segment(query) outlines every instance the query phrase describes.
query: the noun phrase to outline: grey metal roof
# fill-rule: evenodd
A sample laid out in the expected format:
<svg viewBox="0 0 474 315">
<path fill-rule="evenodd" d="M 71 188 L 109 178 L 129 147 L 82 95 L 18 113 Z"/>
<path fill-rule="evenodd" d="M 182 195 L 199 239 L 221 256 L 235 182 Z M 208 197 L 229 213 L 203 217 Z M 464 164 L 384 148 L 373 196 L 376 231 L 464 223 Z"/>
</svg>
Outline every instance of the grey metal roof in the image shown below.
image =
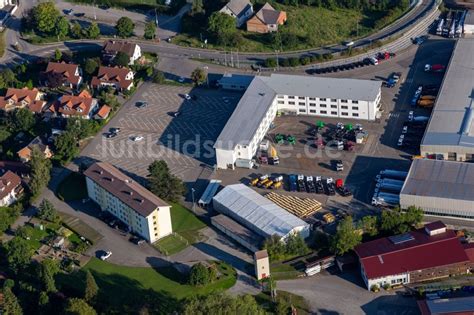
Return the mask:
<svg viewBox="0 0 474 315">
<path fill-rule="evenodd" d="M 381 85 L 380 81 L 318 77 L 278 74 L 273 74 L 269 77 L 261 76 L 254 77 L 230 118 L 216 141 L 214 148 L 227 150 L 234 149 L 237 144 L 248 145 L 275 98 L 277 94 L 311 97 L 329 98 L 340 99 L 366 101 L 375 101 L 380 91 Z"/>
<path fill-rule="evenodd" d="M 237 16 L 239 16 L 244 13 L 251 4 L 248 0 L 231 0 L 226 6 L 228 7 L 230 11 L 231 11 Z"/>
<path fill-rule="evenodd" d="M 474 311 L 474 296 L 467 297 L 447 299 L 427 300 L 426 303 L 429 310 L 431 314 L 447 314 L 462 313 L 466 314 Z"/>
<path fill-rule="evenodd" d="M 224 74 L 217 82 L 221 85 L 229 85 L 244 86 L 248 87 L 253 79 L 255 77 L 250 75 L 232 74 Z"/>
<path fill-rule="evenodd" d="M 261 77 L 255 77 L 250 84 L 248 88 L 238 103 L 236 108 L 214 144 L 214 148 L 224 149 L 233 150 L 237 144 L 248 145 L 254 135 L 276 96 L 275 92 L 263 82 Z"/>
<path fill-rule="evenodd" d="M 236 184 L 227 186 L 213 198 L 214 209 L 230 217 L 250 229 L 264 237 L 268 237 L 275 234 L 281 237 L 284 237 L 293 232 L 299 230 L 306 229 L 310 226 L 305 222 L 277 205 L 250 188 L 242 184 Z"/>
<path fill-rule="evenodd" d="M 407 178 L 401 192 L 401 195 L 411 195 L 461 200 L 474 201 L 474 164 L 468 163 L 441 160 L 419 159 L 415 159 L 412 164 Z"/>
<path fill-rule="evenodd" d="M 261 77 L 277 94 L 281 94 L 299 96 L 327 98 L 366 101 L 375 101 L 380 91 L 381 85 L 381 81 L 354 79 L 304 76 L 280 74 L 273 74 L 269 77 Z"/>
<path fill-rule="evenodd" d="M 474 107 L 472 100 L 474 97 L 474 56 L 471 51 L 474 51 L 474 39 L 463 38 L 458 40 L 453 53 L 431 116 L 429 123 L 422 141 L 422 146 L 436 145 L 457 146 L 469 147 L 474 148 L 474 125 L 472 122 L 473 117 L 471 111 Z"/>
</svg>

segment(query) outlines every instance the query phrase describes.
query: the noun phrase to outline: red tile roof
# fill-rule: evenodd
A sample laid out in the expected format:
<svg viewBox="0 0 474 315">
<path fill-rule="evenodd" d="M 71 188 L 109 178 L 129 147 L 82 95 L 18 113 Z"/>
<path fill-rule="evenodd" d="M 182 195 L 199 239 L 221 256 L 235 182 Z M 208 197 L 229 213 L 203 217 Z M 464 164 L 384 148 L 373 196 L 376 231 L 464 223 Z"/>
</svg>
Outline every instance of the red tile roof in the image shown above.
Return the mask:
<svg viewBox="0 0 474 315">
<path fill-rule="evenodd" d="M 107 53 L 113 53 L 115 54 L 119 52 L 122 52 L 126 54 L 131 57 L 132 57 L 135 51 L 137 44 L 124 41 L 118 41 L 110 40 L 105 43 L 103 50 Z"/>
<path fill-rule="evenodd" d="M 16 108 L 26 108 L 33 112 L 37 113 L 41 112 L 46 102 L 40 100 L 40 94 L 39 90 L 35 88 L 31 89 L 31 90 L 25 87 L 24 89 L 10 88 L 8 89 L 5 96 L 2 98 L 0 98 L 0 109 L 7 110 L 12 110 Z M 22 102 L 28 103 L 25 107 L 22 103 Z M 9 105 L 10 101 L 13 101 L 12 105 Z"/>
<path fill-rule="evenodd" d="M 464 248 L 467 255 L 469 259 L 473 264 L 474 262 L 474 243 L 467 243 L 469 244 L 464 244 Z"/>
<path fill-rule="evenodd" d="M 429 236 L 423 228 L 409 233 L 414 239 L 397 244 L 395 244 L 388 238 L 383 238 L 358 245 L 355 250 L 368 278 L 370 279 L 393 275 L 440 266 L 450 265 L 456 263 L 468 262 L 469 259 L 462 245 L 454 232 L 450 230 L 440 234 Z"/>
<path fill-rule="evenodd" d="M 11 171 L 7 171 L 1 176 L 0 177 L 0 199 L 4 198 L 8 195 L 21 184 L 21 178 L 17 175 Z"/>
<path fill-rule="evenodd" d="M 103 105 L 99 110 L 96 115 L 102 119 L 103 119 L 107 118 L 110 113 L 111 109 L 109 106 L 105 105 Z"/>
<path fill-rule="evenodd" d="M 64 95 L 60 97 L 58 101 L 53 104 L 49 109 L 51 111 L 56 113 L 60 113 L 64 115 L 71 116 L 88 116 L 92 108 L 96 103 L 96 100 L 90 95 L 91 94 L 84 89 L 78 96 L 68 95 Z"/>
<path fill-rule="evenodd" d="M 75 85 L 79 84 L 81 77 L 80 75 L 76 76 L 75 74 L 78 69 L 79 66 L 75 64 L 68 64 L 64 62 L 59 63 L 53 62 L 49 62 L 47 66 L 46 73 L 61 73 L 66 81 L 67 82 Z"/>
<path fill-rule="evenodd" d="M 169 207 L 169 205 L 161 199 L 110 164 L 105 162 L 96 162 L 87 169 L 84 173 L 86 176 L 134 210 L 141 215 L 145 217 L 149 216 L 157 207 Z"/>
<path fill-rule="evenodd" d="M 133 80 L 126 80 L 127 75 L 132 71 L 128 68 L 110 67 L 101 66 L 99 69 L 98 75 L 92 78 L 91 83 L 93 87 L 100 87 L 101 82 L 108 83 L 112 83 L 117 84 L 120 88 L 124 89 L 128 89 L 133 82 Z"/>
</svg>

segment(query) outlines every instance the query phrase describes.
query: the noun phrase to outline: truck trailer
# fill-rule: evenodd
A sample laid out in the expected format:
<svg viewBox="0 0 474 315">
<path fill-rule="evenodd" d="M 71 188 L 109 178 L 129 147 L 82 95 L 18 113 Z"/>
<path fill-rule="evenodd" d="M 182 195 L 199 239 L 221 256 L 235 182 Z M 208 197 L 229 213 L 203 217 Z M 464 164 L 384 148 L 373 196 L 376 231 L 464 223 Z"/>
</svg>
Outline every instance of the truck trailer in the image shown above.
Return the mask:
<svg viewBox="0 0 474 315">
<path fill-rule="evenodd" d="M 382 170 L 379 175 L 377 175 L 376 179 L 378 180 L 384 178 L 388 178 L 401 180 L 405 180 L 408 175 L 408 172 L 406 171 L 401 171 L 386 169 L 387 170 Z"/>
</svg>

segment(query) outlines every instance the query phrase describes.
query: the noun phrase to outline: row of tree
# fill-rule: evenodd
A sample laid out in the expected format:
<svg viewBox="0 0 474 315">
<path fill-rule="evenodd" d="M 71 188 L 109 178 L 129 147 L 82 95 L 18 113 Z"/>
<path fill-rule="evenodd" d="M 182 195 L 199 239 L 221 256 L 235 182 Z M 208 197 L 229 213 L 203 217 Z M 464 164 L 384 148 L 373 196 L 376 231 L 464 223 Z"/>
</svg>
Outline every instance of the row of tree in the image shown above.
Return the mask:
<svg viewBox="0 0 474 315">
<path fill-rule="evenodd" d="M 288 235 L 284 242 L 283 242 L 279 236 L 275 235 L 271 236 L 270 238 L 266 239 L 263 246 L 267 251 L 270 257 L 270 259 L 275 261 L 280 260 L 287 259 L 292 257 L 301 256 L 306 254 L 310 251 L 307 245 L 302 237 L 298 233 Z"/>
<path fill-rule="evenodd" d="M 380 236 L 387 236 L 396 234 L 405 233 L 416 227 L 421 223 L 423 216 L 423 212 L 421 208 L 412 206 L 402 212 L 400 208 L 392 210 L 386 210 L 382 212 L 381 216 L 365 216 L 359 221 L 354 223 L 352 217 L 348 216 L 338 224 L 336 235 L 330 240 L 331 249 L 335 254 L 342 255 L 354 249 L 354 247 L 361 243 L 364 235 L 369 239 Z"/>
</svg>

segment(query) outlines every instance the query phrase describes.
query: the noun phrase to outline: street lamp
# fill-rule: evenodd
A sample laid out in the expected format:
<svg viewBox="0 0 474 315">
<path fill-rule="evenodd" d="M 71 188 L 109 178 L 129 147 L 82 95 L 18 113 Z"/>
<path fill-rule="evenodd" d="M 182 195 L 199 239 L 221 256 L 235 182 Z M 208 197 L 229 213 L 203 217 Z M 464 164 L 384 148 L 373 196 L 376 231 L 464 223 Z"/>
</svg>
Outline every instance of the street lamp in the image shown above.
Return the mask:
<svg viewBox="0 0 474 315">
<path fill-rule="evenodd" d="M 192 196 L 192 204 L 193 202 L 192 207 L 192 211 L 195 212 L 195 199 L 194 195 L 195 189 L 193 188 L 191 188 Z"/>
</svg>

